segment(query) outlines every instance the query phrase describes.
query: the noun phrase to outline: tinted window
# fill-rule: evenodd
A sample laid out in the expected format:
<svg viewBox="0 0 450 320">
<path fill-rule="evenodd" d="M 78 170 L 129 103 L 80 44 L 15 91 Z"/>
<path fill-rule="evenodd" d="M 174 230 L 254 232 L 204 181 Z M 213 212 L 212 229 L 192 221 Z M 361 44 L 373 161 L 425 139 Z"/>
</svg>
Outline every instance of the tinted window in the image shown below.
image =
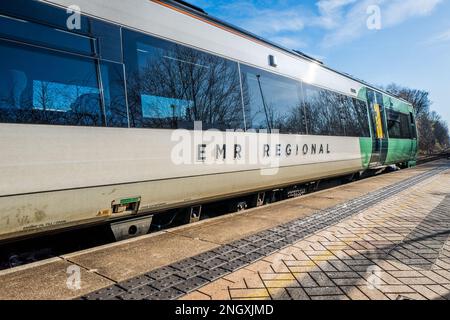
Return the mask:
<svg viewBox="0 0 450 320">
<path fill-rule="evenodd" d="M 411 135 L 413 139 L 417 139 L 417 131 L 416 124 L 413 113 L 410 113 L 409 115 L 411 126 Z"/>
<path fill-rule="evenodd" d="M 95 40 L 89 37 L 46 26 L 23 20 L 2 16 L 0 16 L 0 23 L 1 27 L 0 32 L 1 36 L 11 39 L 35 44 L 59 49 L 93 56 L 96 54 L 96 44 Z"/>
<path fill-rule="evenodd" d="M 0 10 L 1 14 L 14 16 L 28 20 L 34 21 L 48 25 L 57 27 L 61 29 L 67 30 L 67 19 L 69 16 L 65 10 L 52 5 L 46 4 L 41 1 L 19 0 L 12 1 L 0 1 Z M 80 30 L 74 30 L 74 32 L 86 34 L 89 33 L 91 19 L 82 15 L 81 18 Z"/>
<path fill-rule="evenodd" d="M 303 84 L 304 96 L 304 101 L 306 113 L 308 121 L 308 133 L 314 135 L 320 135 L 343 136 L 345 135 L 345 131 L 342 119 L 341 118 L 342 100 L 339 94 L 307 84 Z"/>
<path fill-rule="evenodd" d="M 306 133 L 304 111 L 299 95 L 300 91 L 299 83 L 290 79 L 279 76 L 250 67 L 242 66 L 241 69 L 242 76 L 246 121 L 247 129 L 266 129 L 277 130 L 281 133 L 299 134 Z"/>
<path fill-rule="evenodd" d="M 128 112 L 127 112 L 124 76 L 123 66 L 119 64 L 107 62 L 102 62 L 100 66 L 101 70 L 103 91 L 105 109 L 106 123 L 108 127 L 128 127 Z"/>
<path fill-rule="evenodd" d="M 104 126 L 105 122 L 103 107 L 101 103 L 99 86 L 97 76 L 97 68 L 95 60 L 57 53 L 52 51 L 21 45 L 12 44 L 1 40 L 0 45 L 0 56 L 5 58 L 0 59 L 0 122 L 69 125 L 94 126 Z"/>
<path fill-rule="evenodd" d="M 125 60 L 127 68 L 127 78 L 128 100 L 130 111 L 130 122 L 132 127 L 163 128 L 193 128 L 193 121 L 202 121 L 203 128 L 228 129 L 244 129 L 244 124 L 238 65 L 236 63 L 183 46 L 129 31 L 124 31 L 125 53 Z"/>
<path fill-rule="evenodd" d="M 400 116 L 401 135 L 402 138 L 405 139 L 411 139 L 412 137 L 412 135 L 410 121 L 409 115 L 401 113 Z"/>
</svg>

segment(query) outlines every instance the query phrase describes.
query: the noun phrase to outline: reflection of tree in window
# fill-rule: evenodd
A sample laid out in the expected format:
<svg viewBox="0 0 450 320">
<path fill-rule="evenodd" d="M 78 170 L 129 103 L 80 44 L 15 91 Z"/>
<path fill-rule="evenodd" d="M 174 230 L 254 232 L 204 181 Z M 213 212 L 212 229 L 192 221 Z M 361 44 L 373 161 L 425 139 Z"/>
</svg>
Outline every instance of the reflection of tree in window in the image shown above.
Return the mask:
<svg viewBox="0 0 450 320">
<path fill-rule="evenodd" d="M 361 137 L 366 137 L 370 136 L 368 118 L 368 112 L 366 103 L 360 100 L 359 100 L 345 96 L 342 96 L 342 107 L 341 112 L 344 125 L 345 131 L 346 136 Z"/>
<path fill-rule="evenodd" d="M 366 137 L 370 136 L 368 120 L 367 105 L 362 101 L 337 93 L 310 85 L 304 84 L 304 92 L 305 106 L 308 122 L 308 134 L 319 135 L 345 136 L 362 137 Z"/>
<path fill-rule="evenodd" d="M 164 128 L 192 127 L 194 121 L 203 121 L 203 128 L 229 129 L 244 128 L 243 116 L 237 64 L 221 58 L 178 45 L 169 45 L 165 43 L 160 47 L 138 43 L 137 57 L 139 70 L 135 70 L 128 75 L 129 89 L 130 119 L 132 126 Z"/>
<path fill-rule="evenodd" d="M 279 130 L 280 133 L 302 134 L 306 132 L 304 121 L 304 113 L 299 94 L 299 83 L 293 80 L 275 75 L 246 66 L 242 66 L 244 103 L 245 107 L 246 121 L 248 129 L 266 129 Z"/>
<path fill-rule="evenodd" d="M 305 85 L 305 107 L 309 124 L 309 133 L 315 135 L 344 135 L 344 132 L 339 114 L 340 110 L 339 106 L 340 104 L 338 95 L 330 91 L 307 85 Z"/>
<path fill-rule="evenodd" d="M 94 60 L 76 57 L 31 47 L 0 42 L 0 55 L 10 57 L 0 61 L 0 82 L 5 84 L 0 89 L 1 105 L 0 122 L 44 124 L 74 125 L 89 126 L 104 126 L 104 118 L 97 78 L 97 71 Z"/>
</svg>

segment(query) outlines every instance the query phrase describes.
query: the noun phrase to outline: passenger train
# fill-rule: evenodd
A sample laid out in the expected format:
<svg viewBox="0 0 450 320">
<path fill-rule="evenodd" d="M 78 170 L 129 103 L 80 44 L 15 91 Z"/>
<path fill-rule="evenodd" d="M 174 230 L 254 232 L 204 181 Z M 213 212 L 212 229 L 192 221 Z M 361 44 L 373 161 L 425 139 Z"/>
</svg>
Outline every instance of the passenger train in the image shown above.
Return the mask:
<svg viewBox="0 0 450 320">
<path fill-rule="evenodd" d="M 285 48 L 211 16 L 201 9 L 181 1 L 139 0 L 16 0 L 0 2 L 0 242 L 99 223 L 110 223 L 117 234 L 125 236 L 147 228 L 153 214 L 179 208 L 190 208 L 193 221 L 200 216 L 201 204 L 248 195 L 257 195 L 257 205 L 263 202 L 264 192 L 334 177 L 358 174 L 392 165 L 406 167 L 415 165 L 417 150 L 416 124 L 412 105 L 362 81 L 328 67 L 321 62 L 300 52 Z"/>
</svg>

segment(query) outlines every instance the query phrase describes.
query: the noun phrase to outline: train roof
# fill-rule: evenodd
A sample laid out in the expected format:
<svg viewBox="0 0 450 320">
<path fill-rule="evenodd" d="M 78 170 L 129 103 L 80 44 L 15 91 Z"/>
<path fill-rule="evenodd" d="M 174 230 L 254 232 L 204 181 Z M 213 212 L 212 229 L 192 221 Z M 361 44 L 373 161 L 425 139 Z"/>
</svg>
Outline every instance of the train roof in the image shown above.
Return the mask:
<svg viewBox="0 0 450 320">
<path fill-rule="evenodd" d="M 360 83 L 372 89 L 397 99 L 409 105 L 413 105 L 411 103 L 400 97 L 386 91 L 365 81 L 347 73 L 340 71 L 328 66 L 318 59 L 317 59 L 298 50 L 291 49 L 257 35 L 249 31 L 209 14 L 203 9 L 184 0 L 153 0 L 156 2 L 162 2 L 167 3 L 180 9 L 188 11 L 193 14 L 209 20 L 222 26 L 228 28 L 259 41 L 283 51 L 287 53 L 320 65 L 322 67 L 352 80 Z"/>
</svg>

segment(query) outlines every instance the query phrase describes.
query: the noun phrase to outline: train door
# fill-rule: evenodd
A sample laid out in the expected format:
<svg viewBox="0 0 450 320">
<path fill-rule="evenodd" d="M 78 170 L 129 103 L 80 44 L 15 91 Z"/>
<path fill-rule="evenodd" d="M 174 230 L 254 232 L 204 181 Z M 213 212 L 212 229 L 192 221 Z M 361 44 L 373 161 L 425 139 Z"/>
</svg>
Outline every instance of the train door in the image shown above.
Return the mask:
<svg viewBox="0 0 450 320">
<path fill-rule="evenodd" d="M 384 165 L 387 157 L 388 147 L 388 139 L 386 126 L 384 105 L 383 98 L 382 94 L 374 92 L 373 90 L 367 89 L 367 98 L 369 106 L 372 129 L 373 144 L 372 157 L 369 166 L 370 168 L 374 168 L 379 167 Z"/>
<path fill-rule="evenodd" d="M 417 131 L 415 118 L 412 112 L 411 111 L 409 115 L 410 123 L 410 130 L 411 144 L 411 148 L 410 159 L 416 159 L 417 150 L 418 146 L 417 135 Z"/>
</svg>

